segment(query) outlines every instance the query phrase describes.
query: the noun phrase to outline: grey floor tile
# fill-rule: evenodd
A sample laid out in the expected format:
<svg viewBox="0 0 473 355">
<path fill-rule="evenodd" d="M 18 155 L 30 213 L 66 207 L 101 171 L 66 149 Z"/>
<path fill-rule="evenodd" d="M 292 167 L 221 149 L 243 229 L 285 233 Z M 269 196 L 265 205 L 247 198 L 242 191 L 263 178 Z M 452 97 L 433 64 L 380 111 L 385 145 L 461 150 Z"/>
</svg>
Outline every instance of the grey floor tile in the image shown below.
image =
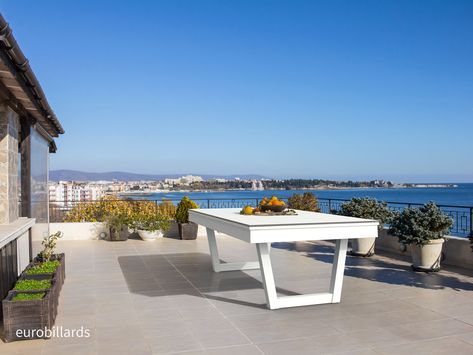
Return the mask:
<svg viewBox="0 0 473 355">
<path fill-rule="evenodd" d="M 374 351 L 379 354 L 410 354 L 423 355 L 442 354 L 469 355 L 473 353 L 473 345 L 467 343 L 452 337 L 436 339 L 428 341 L 422 341 L 409 344 L 384 347 L 378 347 L 374 348 Z"/>
<path fill-rule="evenodd" d="M 159 337 L 147 338 L 147 342 L 149 343 L 151 350 L 153 354 L 166 354 L 180 352 L 199 350 L 203 350 L 203 348 L 199 341 L 190 334 L 186 333 L 184 334 L 177 334 L 166 336 Z"/>
<path fill-rule="evenodd" d="M 200 343 L 204 348 L 209 348 L 222 347 L 242 345 L 250 344 L 249 339 L 236 329 L 232 328 L 233 329 L 221 330 L 193 329 L 195 330 L 193 332 L 195 337 Z"/>
<path fill-rule="evenodd" d="M 255 345 L 244 345 L 242 346 L 235 346 L 225 347 L 206 349 L 205 350 L 207 355 L 261 355 L 264 353 Z"/>
<path fill-rule="evenodd" d="M 376 353 L 454 354 L 473 353 L 473 293 L 467 285 L 473 284 L 473 277 L 446 270 L 431 275 L 411 273 L 408 263 L 378 255 L 371 258 L 348 258 L 341 303 L 276 310 L 267 310 L 259 270 L 243 272 L 212 273 L 207 240 L 199 237 L 196 241 L 161 240 L 151 245 L 134 239 L 123 243 L 111 243 L 100 241 L 61 241 L 60 245 L 67 253 L 67 277 L 62 291 L 56 325 L 70 328 L 87 327 L 92 331 L 91 339 L 56 339 L 0 344 L 0 354 L 60 354 L 143 354 L 180 352 L 190 354 L 236 355 L 271 354 L 369 354 Z M 328 286 L 333 246 L 326 243 L 280 243 L 272 248 L 273 267 L 280 294 L 316 292 L 323 290 Z M 257 260 L 254 246 L 224 236 L 218 236 L 222 261 Z M 395 274 L 386 272 L 387 265 L 395 270 Z"/>
</svg>

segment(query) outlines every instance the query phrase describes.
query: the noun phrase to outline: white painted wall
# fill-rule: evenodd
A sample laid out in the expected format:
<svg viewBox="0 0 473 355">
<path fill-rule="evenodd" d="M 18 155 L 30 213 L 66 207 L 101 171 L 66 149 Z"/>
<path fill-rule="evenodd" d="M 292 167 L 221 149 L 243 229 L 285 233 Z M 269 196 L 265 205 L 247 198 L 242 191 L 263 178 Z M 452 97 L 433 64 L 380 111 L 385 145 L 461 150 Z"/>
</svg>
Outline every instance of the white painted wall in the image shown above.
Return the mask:
<svg viewBox="0 0 473 355">
<path fill-rule="evenodd" d="M 99 233 L 104 232 L 108 237 L 109 231 L 104 222 L 75 222 L 73 223 L 50 223 L 50 233 L 52 234 L 58 231 L 62 231 L 62 236 L 61 240 L 88 240 L 99 239 Z M 172 222 L 170 231 L 165 233 L 165 237 L 177 237 L 178 233 L 177 224 Z M 205 227 L 199 226 L 198 233 L 199 236 L 206 237 L 206 232 Z M 39 241 L 43 239 L 38 235 L 33 237 L 33 241 Z"/>
<path fill-rule="evenodd" d="M 29 257 L 30 259 L 29 250 L 29 231 L 25 231 L 21 236 L 17 238 L 17 259 L 18 263 L 17 264 L 18 276 L 19 276 L 29 263 Z"/>
<path fill-rule="evenodd" d="M 50 233 L 53 234 L 58 231 L 62 231 L 62 236 L 61 240 L 82 240 L 99 239 L 99 234 L 104 231 L 108 235 L 108 230 L 104 222 L 83 222 L 81 223 L 50 223 Z"/>
</svg>

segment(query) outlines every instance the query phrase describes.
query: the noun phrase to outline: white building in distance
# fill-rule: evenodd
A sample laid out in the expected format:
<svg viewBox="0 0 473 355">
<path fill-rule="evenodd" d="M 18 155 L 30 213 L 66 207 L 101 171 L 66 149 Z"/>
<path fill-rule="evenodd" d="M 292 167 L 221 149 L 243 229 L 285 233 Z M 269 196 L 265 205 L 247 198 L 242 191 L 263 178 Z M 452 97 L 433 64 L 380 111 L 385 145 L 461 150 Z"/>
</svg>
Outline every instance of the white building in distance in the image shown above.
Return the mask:
<svg viewBox="0 0 473 355">
<path fill-rule="evenodd" d="M 204 179 L 200 176 L 186 175 L 188 176 L 183 176 L 179 178 L 175 179 L 165 179 L 164 182 L 170 185 L 189 185 L 196 182 L 202 182 L 203 180 Z"/>
</svg>

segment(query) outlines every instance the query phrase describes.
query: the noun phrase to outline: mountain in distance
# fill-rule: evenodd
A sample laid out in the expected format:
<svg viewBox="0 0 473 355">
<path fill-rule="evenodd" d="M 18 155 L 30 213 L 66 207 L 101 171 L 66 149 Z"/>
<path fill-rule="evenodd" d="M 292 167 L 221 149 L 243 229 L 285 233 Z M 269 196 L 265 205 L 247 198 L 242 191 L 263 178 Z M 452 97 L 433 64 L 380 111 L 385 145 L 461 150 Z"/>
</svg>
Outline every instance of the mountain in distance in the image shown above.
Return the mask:
<svg viewBox="0 0 473 355">
<path fill-rule="evenodd" d="M 212 175 L 208 174 L 204 175 L 200 174 L 143 174 L 117 171 L 109 172 L 87 172 L 72 170 L 61 170 L 50 170 L 50 181 L 114 181 L 112 180 L 120 181 L 140 181 L 163 180 L 167 178 L 178 178 L 187 175 L 201 176 L 205 180 L 216 178 L 223 178 L 231 181 L 237 177 L 246 180 L 255 180 L 268 179 L 268 177 L 255 174 L 229 175 Z"/>
</svg>

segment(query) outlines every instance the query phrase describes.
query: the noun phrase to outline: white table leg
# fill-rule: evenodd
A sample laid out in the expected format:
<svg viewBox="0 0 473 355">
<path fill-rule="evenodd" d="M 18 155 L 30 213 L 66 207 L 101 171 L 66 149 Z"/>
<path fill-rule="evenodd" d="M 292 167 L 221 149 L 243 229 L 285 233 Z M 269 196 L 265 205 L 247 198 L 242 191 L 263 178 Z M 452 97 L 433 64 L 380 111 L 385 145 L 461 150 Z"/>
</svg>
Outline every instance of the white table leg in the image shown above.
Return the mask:
<svg viewBox="0 0 473 355">
<path fill-rule="evenodd" d="M 300 306 L 333 303 L 340 303 L 343 278 L 348 239 L 336 240 L 336 245 L 332 270 L 332 276 L 330 286 L 330 292 L 317 293 L 313 294 L 296 295 L 279 297 L 277 296 L 276 287 L 269 254 L 270 246 L 268 243 L 256 243 L 261 268 L 262 278 L 268 309 L 286 308 Z"/>
<path fill-rule="evenodd" d="M 262 277 L 263 285 L 266 297 L 267 304 L 268 308 L 272 309 L 276 308 L 277 299 L 277 295 L 275 283 L 271 264 L 270 255 L 270 250 L 271 246 L 267 243 L 258 243 L 256 244 Z"/>
<path fill-rule="evenodd" d="M 206 228 L 209 246 L 211 257 L 213 270 L 214 272 L 229 271 L 233 271 L 255 269 L 259 269 L 260 264 L 257 262 L 243 262 L 225 263 L 221 263 L 219 256 L 217 243 L 214 229 Z"/>
<path fill-rule="evenodd" d="M 337 240 L 336 243 L 335 251 L 332 269 L 332 273 L 330 287 L 330 291 L 332 294 L 332 303 L 339 303 L 341 298 L 342 287 L 346 257 L 347 249 L 348 239 L 344 239 L 340 240 Z"/>
</svg>

